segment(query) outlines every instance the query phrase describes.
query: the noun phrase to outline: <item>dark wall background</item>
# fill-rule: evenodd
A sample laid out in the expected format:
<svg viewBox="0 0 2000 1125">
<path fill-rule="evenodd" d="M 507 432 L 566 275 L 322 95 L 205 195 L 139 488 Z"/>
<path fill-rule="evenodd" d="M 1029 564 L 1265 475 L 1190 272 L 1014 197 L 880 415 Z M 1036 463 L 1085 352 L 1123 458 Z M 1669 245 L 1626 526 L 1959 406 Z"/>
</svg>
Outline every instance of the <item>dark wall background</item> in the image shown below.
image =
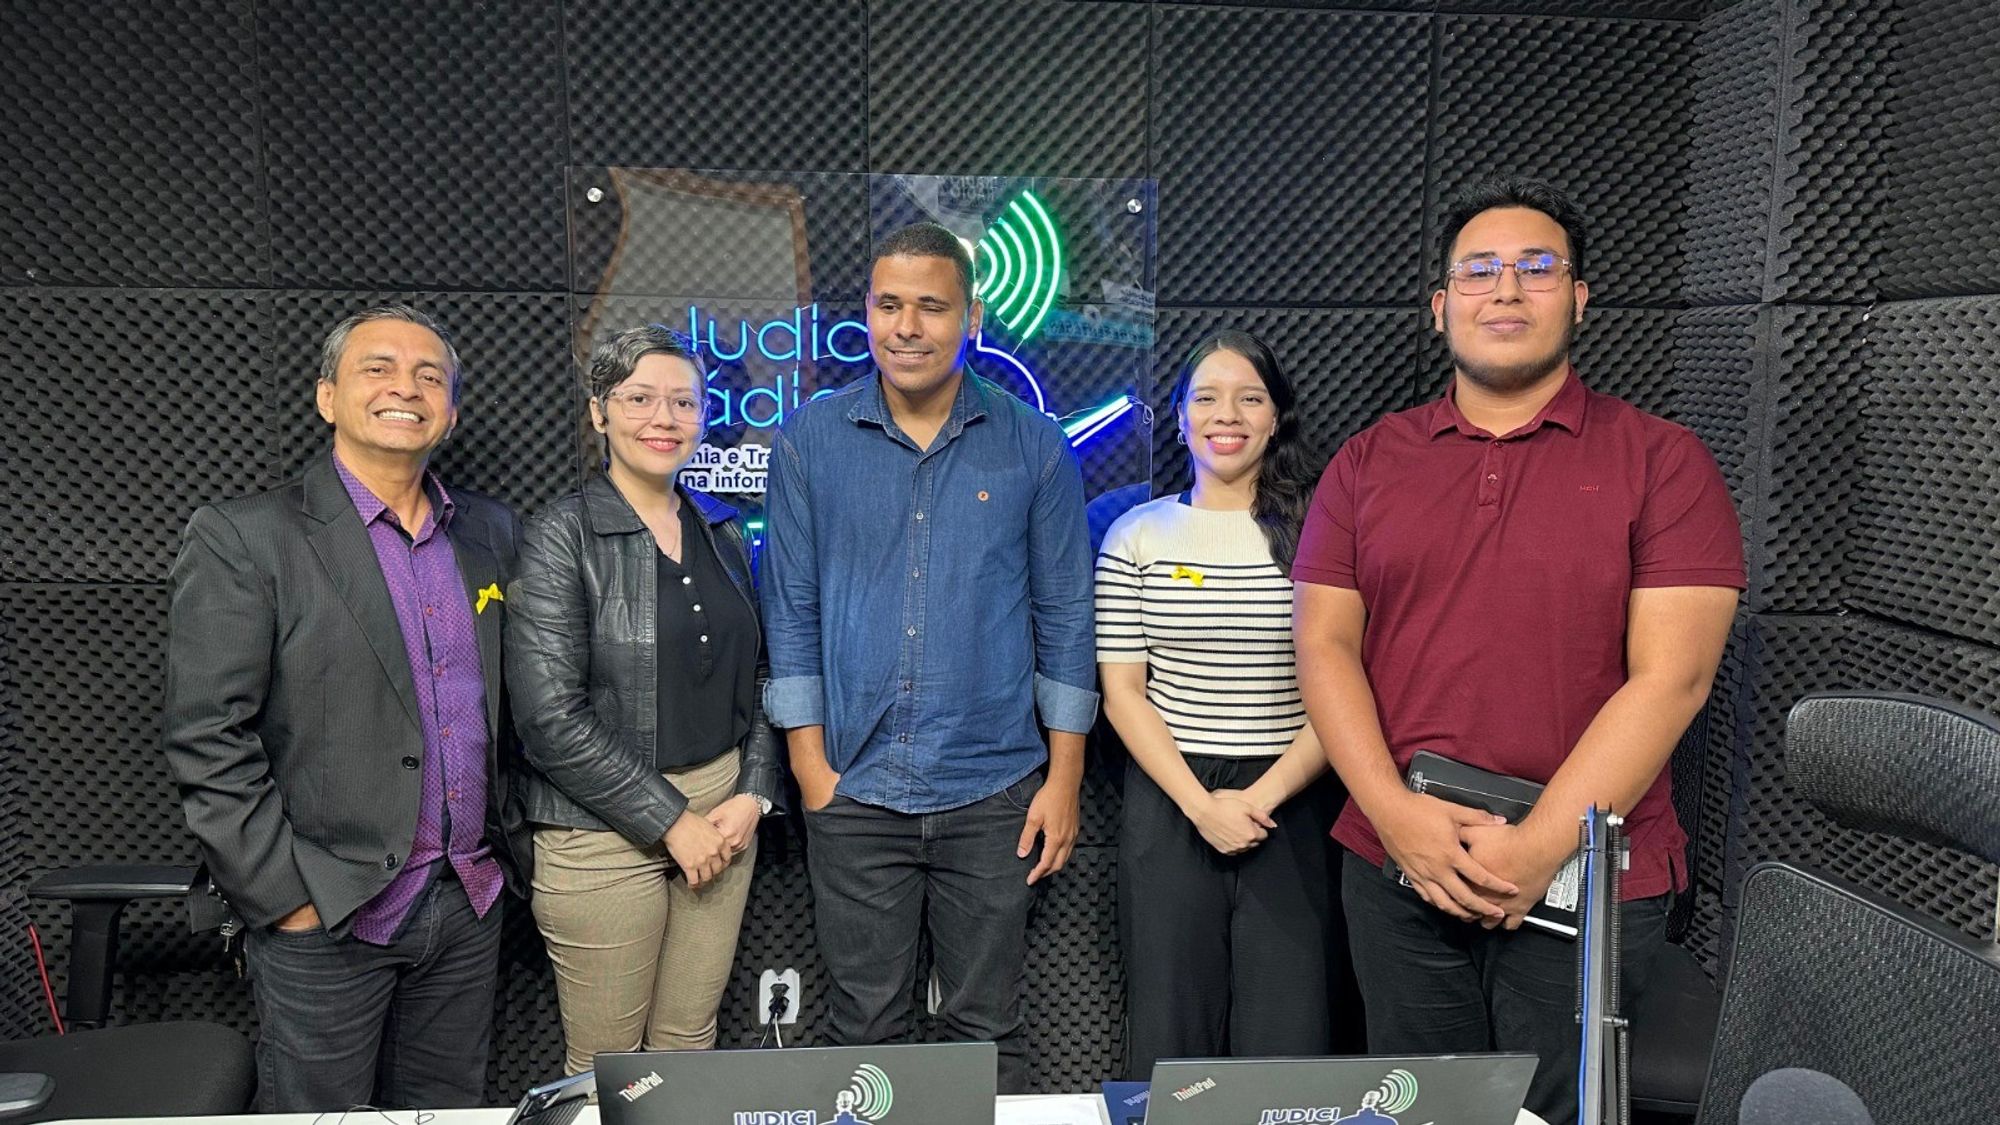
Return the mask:
<svg viewBox="0 0 2000 1125">
<path fill-rule="evenodd" d="M 1231 322 L 1264 334 L 1303 377 L 1314 434 L 1327 446 L 1442 387 L 1447 367 L 1422 315 L 1441 197 L 1492 170 L 1530 170 L 1569 185 L 1595 219 L 1594 299 L 1577 358 L 1592 384 L 1684 421 L 1710 441 L 1735 489 L 1753 562 L 1752 583 L 1710 711 L 1707 753 L 1676 763 L 1700 861 L 1688 944 L 1719 969 L 1737 878 L 1758 857 L 1812 857 L 1973 929 L 1993 917 L 1994 870 L 1834 831 L 1800 807 L 1783 780 L 1782 716 L 1801 692 L 1844 685 L 1922 691 L 2000 710 L 2000 145 L 2000 31 L 1977 0 L 1323 0 L 1190 4 L 1064 0 L 943 4 L 903 0 L 751 0 L 708 4 L 589 0 L 313 3 L 302 0 L 10 1 L 0 17 L 0 665 L 0 1031 L 21 1035 L 47 1026 L 22 927 L 30 915 L 59 943 L 65 921 L 21 894 L 34 874 L 91 859 L 187 863 L 194 857 L 156 746 L 166 574 L 182 524 L 196 504 L 277 484 L 324 441 L 309 401 L 314 341 L 338 315 L 391 295 L 425 304 L 457 332 L 469 371 L 464 427 L 441 461 L 449 475 L 530 509 L 577 484 L 563 188 L 569 164 L 1155 178 L 1160 182 L 1158 406 L 1175 357 L 1207 327 Z M 1039 911 L 1030 968 L 1036 1068 L 1046 1088 L 1084 1089 L 1117 1065 L 1121 982 L 1112 927 L 1114 791 L 1093 778 L 1082 847 Z M 253 1026 L 244 985 L 163 906 L 129 915 L 119 1018 L 208 1015 Z M 752 1042 L 757 972 L 788 964 L 806 973 L 805 1037 L 821 1018 L 802 863 L 783 835 L 768 839 L 723 1023 L 726 1042 Z M 559 1067 L 553 988 L 524 910 L 510 927 L 492 1086 L 504 1098 Z M 1162 424 L 1158 484 L 1185 482 Z"/>
</svg>

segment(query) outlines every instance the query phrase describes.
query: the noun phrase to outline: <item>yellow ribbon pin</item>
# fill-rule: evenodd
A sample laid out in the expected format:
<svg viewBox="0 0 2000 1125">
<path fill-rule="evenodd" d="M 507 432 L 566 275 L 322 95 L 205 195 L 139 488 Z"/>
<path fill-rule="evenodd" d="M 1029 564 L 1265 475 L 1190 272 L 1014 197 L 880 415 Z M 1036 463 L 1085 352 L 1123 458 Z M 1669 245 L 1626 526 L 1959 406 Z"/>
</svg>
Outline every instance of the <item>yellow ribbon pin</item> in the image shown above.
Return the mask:
<svg viewBox="0 0 2000 1125">
<path fill-rule="evenodd" d="M 1184 566 L 1176 566 L 1171 575 L 1170 580 L 1188 579 L 1196 587 L 1202 587 L 1206 577 L 1200 572 Z"/>
<path fill-rule="evenodd" d="M 486 586 L 478 591 L 475 609 L 475 614 L 484 614 L 490 601 L 497 601 L 504 602 L 504 596 L 498 584 L 494 583 Z"/>
</svg>

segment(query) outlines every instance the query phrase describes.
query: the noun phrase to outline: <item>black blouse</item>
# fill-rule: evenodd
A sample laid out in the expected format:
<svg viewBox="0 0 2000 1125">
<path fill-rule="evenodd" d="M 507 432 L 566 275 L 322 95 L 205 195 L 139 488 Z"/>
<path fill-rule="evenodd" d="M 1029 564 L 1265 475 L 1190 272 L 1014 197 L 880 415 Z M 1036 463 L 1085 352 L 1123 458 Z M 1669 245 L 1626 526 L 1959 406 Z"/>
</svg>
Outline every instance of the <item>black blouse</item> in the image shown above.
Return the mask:
<svg viewBox="0 0 2000 1125">
<path fill-rule="evenodd" d="M 683 500 L 680 506 L 682 561 L 677 563 L 662 553 L 657 556 L 657 769 L 678 770 L 697 765 L 740 745 L 750 729 L 755 700 L 756 624 L 751 609 L 718 559 L 709 535 L 693 505 Z"/>
</svg>

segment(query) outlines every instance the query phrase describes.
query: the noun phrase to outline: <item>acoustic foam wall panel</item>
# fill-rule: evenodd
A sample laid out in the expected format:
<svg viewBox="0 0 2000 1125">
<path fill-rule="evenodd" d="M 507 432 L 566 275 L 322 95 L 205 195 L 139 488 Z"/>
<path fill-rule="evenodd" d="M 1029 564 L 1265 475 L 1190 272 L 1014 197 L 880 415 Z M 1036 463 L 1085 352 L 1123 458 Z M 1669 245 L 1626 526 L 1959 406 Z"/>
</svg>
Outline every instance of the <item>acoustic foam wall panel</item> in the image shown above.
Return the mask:
<svg viewBox="0 0 2000 1125">
<path fill-rule="evenodd" d="M 1992 189 L 2000 180 L 2000 137 L 1992 126 L 2000 116 L 2000 26 L 1986 0 L 1894 0 L 1898 11 L 1897 74 L 1890 98 L 1896 122 L 1894 139 L 1889 146 L 1890 183 L 1882 202 L 1882 293 L 1887 298 L 2000 292 L 2000 194 Z"/>
<path fill-rule="evenodd" d="M 1151 58 L 1150 168 L 1160 182 L 1160 294 L 1164 304 L 1338 305 L 1403 303 L 1418 300 L 1424 274 L 1419 251 L 1423 211 L 1426 68 L 1431 22 L 1428 17 L 1163 6 L 1157 10 Z"/>
<path fill-rule="evenodd" d="M 1751 626 L 1749 614 L 1737 613 L 1706 706 L 1706 741 L 1698 779 L 1687 779 L 1700 787 L 1697 821 L 1691 835 L 1693 861 L 1690 888 L 1693 900 L 1681 943 L 1694 952 L 1713 976 L 1718 972 L 1727 947 L 1723 895 L 1733 803 L 1736 752 L 1744 710 L 1747 660 Z M 1680 788 L 1685 778 L 1677 760 L 1674 779 L 1677 806 L 1688 797 Z"/>
<path fill-rule="evenodd" d="M 1434 84 L 1425 247 L 1427 269 L 1436 276 L 1435 245 L 1443 213 L 1453 195 L 1472 183 L 1502 173 L 1520 173 L 1550 179 L 1571 193 L 1585 214 L 1591 240 L 1585 272 L 1596 300 L 1610 306 L 1677 304 L 1684 256 L 1681 242 L 1687 202 L 1692 67 L 1697 31 L 1691 23 L 1626 20 L 1438 17 L 1440 47 Z M 1496 114 L 1503 113 L 1506 127 L 1496 128 Z"/>
<path fill-rule="evenodd" d="M 572 163 L 646 167 L 865 170 L 867 153 L 867 12 L 863 0 L 779 0 L 756 3 L 650 3 L 637 0 L 569 0 L 562 6 Z"/>
<path fill-rule="evenodd" d="M 1855 511 L 1853 597 L 1858 604 L 1894 618 L 1989 643 L 2000 643 L 2000 457 L 2000 297 L 1973 297 L 1886 304 L 1874 312 L 1869 392 L 1861 436 L 1861 480 Z"/>
<path fill-rule="evenodd" d="M 511 504 L 524 517 L 549 500 L 575 489 L 581 483 L 574 438 L 581 406 L 566 345 L 569 325 L 563 296 L 555 294 L 337 292 L 294 290 L 270 294 L 273 343 L 267 368 L 277 429 L 273 479 L 290 479 L 330 448 L 331 431 L 315 410 L 315 393 L 321 340 L 340 319 L 365 308 L 391 301 L 409 303 L 435 317 L 453 338 L 464 369 L 458 426 L 431 461 L 446 483 L 483 492 Z"/>
<path fill-rule="evenodd" d="M 0 413 L 0 447 L 7 451 L 9 486 L 0 503 L 0 578 L 11 581 L 153 581 L 165 578 L 189 513 L 203 502 L 257 489 L 265 483 L 271 427 L 261 372 L 270 346 L 255 294 L 230 291 L 126 291 L 38 289 L 0 290 L 0 394 L 10 405 Z"/>
<path fill-rule="evenodd" d="M 1272 347 L 1300 393 L 1299 413 L 1304 435 L 1324 464 L 1345 440 L 1387 414 L 1432 397 L 1419 383 L 1416 370 L 1429 317 L 1404 309 L 1312 310 L 1302 309 L 1172 308 L 1160 310 L 1154 356 L 1155 382 L 1145 393 L 1155 413 L 1154 474 L 1157 495 L 1186 488 L 1193 482 L 1187 450 L 1177 442 L 1177 422 L 1169 401 L 1180 367 L 1193 345 L 1213 330 L 1230 327 L 1253 333 Z"/>
<path fill-rule="evenodd" d="M 1762 442 L 1766 478 L 1754 522 L 1745 526 L 1756 548 L 1753 607 L 1763 611 L 1830 612 L 1840 609 L 1846 594 L 1847 561 L 1857 483 L 1856 465 L 1862 455 L 1865 405 L 1870 378 L 1867 350 L 1868 313 L 1860 307 L 1791 305 L 1766 308 L 1765 315 L 1772 324 L 1761 406 L 1766 415 Z"/>
<path fill-rule="evenodd" d="M 1842 645 L 1851 623 L 1845 618 L 1752 616 L 1742 637 L 1731 769 L 1728 830 L 1724 842 L 1721 895 L 1727 908 L 1734 911 L 1740 879 L 1752 864 L 1764 859 L 1812 857 L 1824 835 L 1825 823 L 1786 783 L 1783 747 L 1784 722 L 1789 709 L 1800 697 L 1811 692 L 1867 686 L 1853 681 Z"/>
<path fill-rule="evenodd" d="M 66 3 L 55 0 L 27 0 L 0 6 L 0 105 L 7 106 L 0 155 L 0 285 L 251 285 L 268 278 L 269 256 L 252 0 L 165 0 L 159 3 Z"/>
<path fill-rule="evenodd" d="M 570 162 L 563 110 L 561 16 L 555 0 L 493 0 L 487 3 L 328 5 L 307 0 L 268 0 L 256 9 L 265 112 L 274 281 L 281 287 L 393 287 L 507 291 L 560 288 L 563 274 L 563 167 Z"/>
<path fill-rule="evenodd" d="M 1447 13 L 1475 13 L 1528 14 L 1609 18 L 1664 19 L 1694 20 L 1704 15 L 1707 0 L 1439 0 L 1438 10 Z"/>
<path fill-rule="evenodd" d="M 1885 93 L 1901 83 L 1892 59 L 1892 6 L 1884 0 L 1787 0 L 1781 44 L 1784 91 L 1778 123 L 1777 162 L 1772 179 L 1771 240 L 1765 262 L 1765 300 L 1860 304 L 1875 299 L 1882 265 L 1880 249 L 1892 116 Z"/>
<path fill-rule="evenodd" d="M 12 640 L 11 614 L 0 612 L 0 827 L 0 910 L 0 925 L 15 934 L 24 933 L 26 925 L 27 838 L 23 818 L 27 797 L 23 771 L 24 740 L 22 718 L 15 681 L 15 658 Z M 28 1037 L 50 1027 L 45 1011 L 38 1009 L 34 1000 L 40 995 L 30 949 L 18 940 L 0 948 L 0 1035 L 10 1040 Z M 4 587 L 0 587 L 0 606 L 11 605 L 14 596 Z"/>
<path fill-rule="evenodd" d="M 1683 292 L 1690 304 L 1705 305 L 1752 303 L 1762 298 L 1769 246 L 1779 98 L 1783 72 L 1778 63 L 1783 0 L 1747 0 L 1702 19 L 1694 53 L 1692 127 L 1690 142 Z"/>
<path fill-rule="evenodd" d="M 1683 310 L 1675 315 L 1674 338 L 1673 418 L 1693 430 L 1715 456 L 1747 531 L 1760 509 L 1763 431 L 1761 410 L 1765 315 L 1754 305 Z"/>
<path fill-rule="evenodd" d="M 1617 397 L 1649 413 L 1668 417 L 1673 414 L 1674 352 L 1674 311 L 1665 309 L 1586 307 L 1584 324 L 1579 329 L 1572 358 L 1580 376 L 1591 389 Z"/>
<path fill-rule="evenodd" d="M 1079 848 L 1063 871 L 1049 880 L 1039 898 L 1028 931 L 1026 1017 L 1029 1030 L 1028 1055 L 1035 1092 L 1067 1092 L 1090 1089 L 1122 1069 L 1123 967 L 1116 931 L 1116 852 L 1106 848 Z"/>
<path fill-rule="evenodd" d="M 868 165 L 873 172 L 1099 177 L 1138 176 L 1146 173 L 1146 47 L 1150 9 L 1144 5 L 1026 0 L 1005 4 L 938 4 L 917 0 L 872 0 L 868 13 Z"/>
</svg>

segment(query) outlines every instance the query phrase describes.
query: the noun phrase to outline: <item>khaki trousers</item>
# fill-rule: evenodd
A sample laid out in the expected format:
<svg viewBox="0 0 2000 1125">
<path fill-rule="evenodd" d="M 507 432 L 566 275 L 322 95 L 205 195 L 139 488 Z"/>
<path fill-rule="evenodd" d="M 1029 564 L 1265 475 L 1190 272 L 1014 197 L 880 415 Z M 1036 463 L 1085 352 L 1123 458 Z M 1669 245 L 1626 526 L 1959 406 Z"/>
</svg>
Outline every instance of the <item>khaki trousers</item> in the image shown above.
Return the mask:
<svg viewBox="0 0 2000 1125">
<path fill-rule="evenodd" d="M 535 862 L 532 909 L 554 967 L 566 1045 L 566 1069 L 571 1075 L 592 1069 L 594 1054 L 605 1051 L 707 1049 L 716 1043 L 718 1006 L 731 970 L 755 860 L 756 839 L 713 882 L 694 892 L 675 871 L 662 841 L 640 848 L 616 832 L 543 825 L 534 832 Z M 740 751 L 730 751 L 694 768 L 664 774 L 689 800 L 687 815 L 703 815 L 734 794 L 741 761 Z"/>
</svg>

